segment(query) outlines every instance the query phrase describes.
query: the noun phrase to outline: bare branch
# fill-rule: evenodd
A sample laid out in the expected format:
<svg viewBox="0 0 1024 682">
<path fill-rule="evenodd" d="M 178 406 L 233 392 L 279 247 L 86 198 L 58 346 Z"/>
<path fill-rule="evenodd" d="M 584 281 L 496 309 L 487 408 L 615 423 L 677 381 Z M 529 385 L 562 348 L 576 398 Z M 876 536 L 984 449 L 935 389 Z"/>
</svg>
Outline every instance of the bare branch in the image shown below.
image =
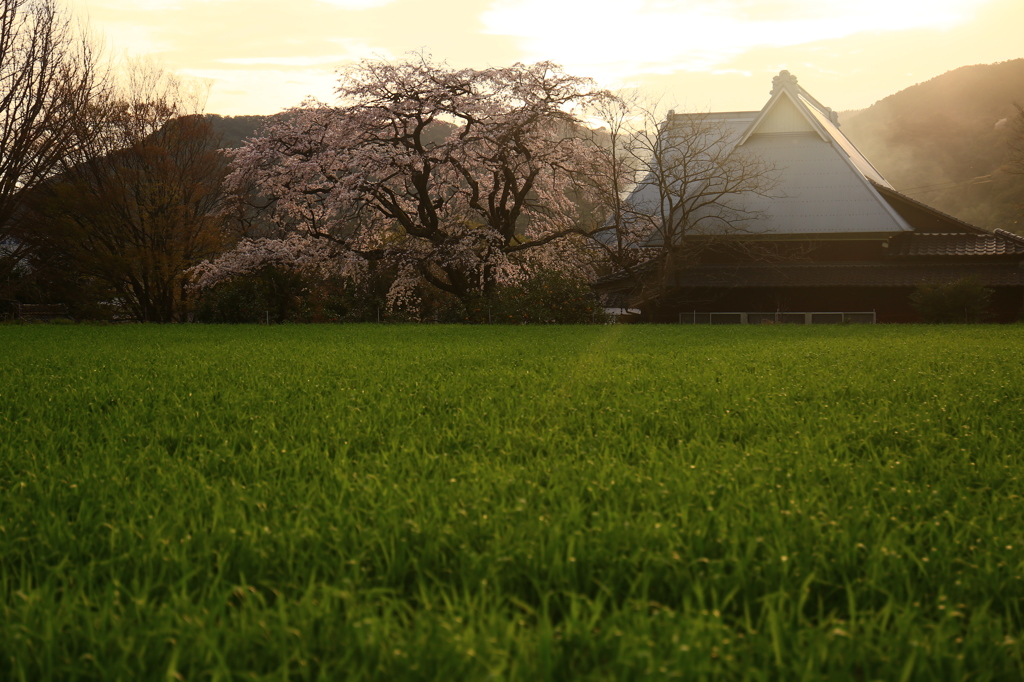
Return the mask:
<svg viewBox="0 0 1024 682">
<path fill-rule="evenodd" d="M 13 238 L 13 220 L 23 203 L 26 194 L 58 170 L 61 163 L 74 156 L 92 133 L 83 123 L 104 85 L 105 70 L 99 55 L 100 47 L 55 0 L 0 0 L 0 246 L 0 281 L 5 281 L 7 272 L 17 264 L 24 255 L 23 243 Z"/>
<path fill-rule="evenodd" d="M 202 85 L 194 86 L 148 62 L 132 62 L 124 73 L 121 86 L 93 106 L 84 124 L 93 134 L 60 164 L 60 173 L 36 186 L 26 198 L 24 211 L 17 225 L 19 239 L 33 247 L 35 264 L 45 270 L 48 259 L 57 258 L 76 274 L 103 283 L 137 320 L 168 322 L 182 319 L 187 269 L 220 252 L 228 238 L 223 226 L 221 182 L 226 172 L 226 161 L 217 149 L 210 122 L 196 110 L 202 105 Z"/>
<path fill-rule="evenodd" d="M 775 196 L 778 180 L 777 168 L 755 154 L 735 146 L 742 131 L 732 127 L 727 117 L 704 113 L 663 113 L 657 104 L 649 104 L 634 95 L 601 112 L 612 135 L 614 167 L 608 173 L 609 221 L 593 234 L 619 275 L 644 296 L 663 287 L 670 273 L 697 258 L 700 252 L 714 245 L 747 233 L 765 214 L 753 198 Z M 633 173 L 632 182 L 621 180 Z"/>
</svg>

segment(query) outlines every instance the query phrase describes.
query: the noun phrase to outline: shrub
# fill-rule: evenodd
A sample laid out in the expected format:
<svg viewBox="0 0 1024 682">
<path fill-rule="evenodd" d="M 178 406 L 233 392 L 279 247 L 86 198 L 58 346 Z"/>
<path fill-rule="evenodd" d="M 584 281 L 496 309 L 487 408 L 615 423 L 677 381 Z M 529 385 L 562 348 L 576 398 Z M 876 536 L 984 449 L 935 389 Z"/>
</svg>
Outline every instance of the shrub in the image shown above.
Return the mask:
<svg viewBox="0 0 1024 682">
<path fill-rule="evenodd" d="M 287 320 L 296 306 L 305 286 L 303 276 L 294 270 L 268 266 L 255 273 L 224 282 L 202 293 L 196 309 L 196 320 L 201 322 L 254 323 L 267 321 L 280 322 Z"/>
<path fill-rule="evenodd" d="M 522 283 L 500 288 L 490 302 L 490 319 L 491 323 L 525 324 L 529 323 L 586 324 L 605 321 L 606 316 L 596 297 L 586 282 L 557 272 L 543 272 Z"/>
<path fill-rule="evenodd" d="M 920 284 L 910 296 L 911 304 L 926 323 L 979 323 L 988 317 L 989 304 L 993 291 L 972 278 L 966 278 L 946 283 Z"/>
</svg>

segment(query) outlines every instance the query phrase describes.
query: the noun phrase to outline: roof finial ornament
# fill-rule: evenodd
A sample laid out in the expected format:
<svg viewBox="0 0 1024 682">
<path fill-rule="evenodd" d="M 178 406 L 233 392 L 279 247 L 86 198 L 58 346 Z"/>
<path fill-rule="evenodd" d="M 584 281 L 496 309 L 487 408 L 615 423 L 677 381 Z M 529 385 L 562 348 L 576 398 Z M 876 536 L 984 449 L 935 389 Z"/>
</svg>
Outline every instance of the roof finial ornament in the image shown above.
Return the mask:
<svg viewBox="0 0 1024 682">
<path fill-rule="evenodd" d="M 778 75 L 773 78 L 773 88 L 770 94 L 773 95 L 782 88 L 788 86 L 792 86 L 794 89 L 797 85 L 797 78 L 787 70 L 781 70 Z"/>
</svg>

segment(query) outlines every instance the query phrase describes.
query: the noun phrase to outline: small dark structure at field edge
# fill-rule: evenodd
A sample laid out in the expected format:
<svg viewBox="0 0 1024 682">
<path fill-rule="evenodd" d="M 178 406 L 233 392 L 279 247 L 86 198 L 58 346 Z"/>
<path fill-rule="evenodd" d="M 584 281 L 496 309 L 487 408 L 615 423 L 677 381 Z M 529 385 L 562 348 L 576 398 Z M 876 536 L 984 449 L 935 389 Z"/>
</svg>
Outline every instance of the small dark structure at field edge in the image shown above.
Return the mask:
<svg viewBox="0 0 1024 682">
<path fill-rule="evenodd" d="M 0 320 L 47 321 L 55 319 L 71 319 L 68 308 L 65 304 L 23 304 L 17 301 L 3 300 L 0 304 Z"/>
</svg>

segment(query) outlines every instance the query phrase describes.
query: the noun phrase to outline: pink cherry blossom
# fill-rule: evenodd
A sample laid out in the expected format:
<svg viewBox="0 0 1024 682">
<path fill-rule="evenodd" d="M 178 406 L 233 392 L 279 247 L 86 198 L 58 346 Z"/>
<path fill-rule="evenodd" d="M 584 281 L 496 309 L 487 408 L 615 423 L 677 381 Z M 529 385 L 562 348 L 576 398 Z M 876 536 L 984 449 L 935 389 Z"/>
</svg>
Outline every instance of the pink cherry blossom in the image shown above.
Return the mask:
<svg viewBox="0 0 1024 682">
<path fill-rule="evenodd" d="M 332 269 L 358 278 L 361 263 L 388 260 L 399 272 L 388 298 L 392 305 L 408 304 L 424 282 L 461 299 L 481 293 L 487 295 L 499 284 L 520 282 L 542 268 L 589 274 L 593 252 L 584 241 L 597 227 L 580 206 L 598 206 L 608 153 L 581 124 L 589 108 L 612 97 L 589 80 L 568 75 L 551 62 L 486 69 L 455 69 L 420 54 L 398 63 L 367 60 L 340 73 L 336 106 L 310 101 L 277 117 L 235 154 L 228 182 L 240 210 L 254 210 L 267 236 L 243 241 L 235 250 L 192 271 L 200 288 L 272 263 L 293 267 Z"/>
</svg>

